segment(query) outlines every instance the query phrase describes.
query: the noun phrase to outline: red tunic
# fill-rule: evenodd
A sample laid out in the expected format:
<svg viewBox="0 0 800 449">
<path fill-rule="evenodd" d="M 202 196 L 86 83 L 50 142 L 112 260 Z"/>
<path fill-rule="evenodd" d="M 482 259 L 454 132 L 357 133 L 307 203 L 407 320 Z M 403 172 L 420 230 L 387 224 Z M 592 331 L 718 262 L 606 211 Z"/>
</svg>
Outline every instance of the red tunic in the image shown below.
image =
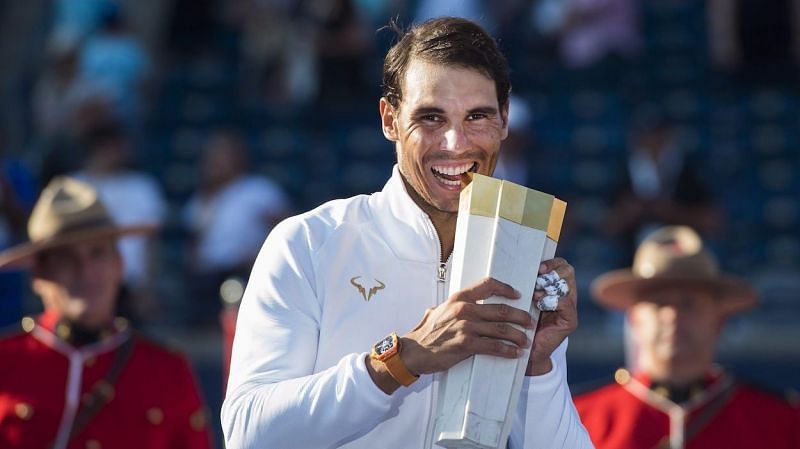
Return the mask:
<svg viewBox="0 0 800 449">
<path fill-rule="evenodd" d="M 205 409 L 193 374 L 187 361 L 181 356 L 133 333 L 125 326 L 117 326 L 97 342 L 76 348 L 57 336 L 54 331 L 58 317 L 47 312 L 35 323 L 30 319 L 23 320 L 23 331 L 0 338 L 0 448 L 114 449 L 211 448 L 211 441 Z M 132 341 L 129 353 L 112 387 L 101 387 L 106 399 L 82 429 L 69 436 L 74 422 L 88 402 L 90 392 L 106 379 L 112 366 L 124 358 L 116 355 L 127 347 L 126 341 Z"/>
<path fill-rule="evenodd" d="M 633 378 L 623 370 L 618 370 L 617 382 L 588 393 L 577 395 L 573 401 L 597 449 L 636 449 L 669 448 L 704 449 L 708 448 L 743 449 L 759 448 L 782 449 L 800 449 L 800 419 L 797 413 L 788 402 L 777 396 L 734 381 L 723 373 L 712 374 L 706 387 L 680 405 L 649 389 L 650 382 L 642 375 Z"/>
</svg>

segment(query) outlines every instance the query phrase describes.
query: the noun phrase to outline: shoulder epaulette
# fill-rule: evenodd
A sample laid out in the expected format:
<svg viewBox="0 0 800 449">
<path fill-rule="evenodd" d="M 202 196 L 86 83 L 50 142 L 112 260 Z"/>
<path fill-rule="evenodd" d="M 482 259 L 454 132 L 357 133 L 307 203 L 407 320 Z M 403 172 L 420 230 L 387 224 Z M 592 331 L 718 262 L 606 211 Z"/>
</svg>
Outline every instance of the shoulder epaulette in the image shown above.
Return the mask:
<svg viewBox="0 0 800 449">
<path fill-rule="evenodd" d="M 4 326 L 0 329 L 0 339 L 4 339 L 23 333 L 30 333 L 35 326 L 35 321 L 32 317 L 25 316 L 19 321 L 15 323 Z"/>
<path fill-rule="evenodd" d="M 579 383 L 570 387 L 573 395 L 576 396 L 590 393 L 606 386 L 615 384 L 625 384 L 630 378 L 630 374 L 624 368 L 620 368 L 615 371 L 613 378 L 605 377 Z"/>
<path fill-rule="evenodd" d="M 767 384 L 763 382 L 750 380 L 751 379 L 743 379 L 737 376 L 736 379 L 738 383 L 749 388 L 786 402 L 795 407 L 800 406 L 800 393 L 796 390 L 788 388 L 789 389 L 782 389 L 773 385 Z"/>
</svg>

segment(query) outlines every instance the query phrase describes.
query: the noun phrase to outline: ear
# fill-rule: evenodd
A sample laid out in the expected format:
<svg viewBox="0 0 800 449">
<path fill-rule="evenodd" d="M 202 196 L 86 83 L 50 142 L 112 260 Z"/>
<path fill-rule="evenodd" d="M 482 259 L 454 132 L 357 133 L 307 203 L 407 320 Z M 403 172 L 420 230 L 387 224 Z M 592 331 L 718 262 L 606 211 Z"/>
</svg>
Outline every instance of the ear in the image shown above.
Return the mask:
<svg viewBox="0 0 800 449">
<path fill-rule="evenodd" d="M 501 137 L 501 141 L 508 137 L 508 129 L 509 123 L 508 118 L 510 98 L 503 107 L 502 106 L 500 111 L 502 123 Z"/>
<path fill-rule="evenodd" d="M 381 118 L 382 131 L 387 140 L 394 142 L 398 141 L 398 133 L 396 121 L 396 112 L 386 99 L 382 97 L 379 103 L 379 111 Z"/>
</svg>

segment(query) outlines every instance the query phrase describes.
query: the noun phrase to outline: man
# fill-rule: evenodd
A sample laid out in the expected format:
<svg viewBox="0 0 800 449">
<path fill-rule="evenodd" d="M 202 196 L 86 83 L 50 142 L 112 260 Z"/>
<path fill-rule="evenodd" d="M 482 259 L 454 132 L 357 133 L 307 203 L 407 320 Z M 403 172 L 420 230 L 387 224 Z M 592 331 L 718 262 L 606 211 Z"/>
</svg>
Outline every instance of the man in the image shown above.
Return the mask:
<svg viewBox="0 0 800 449">
<path fill-rule="evenodd" d="M 608 273 L 595 280 L 592 287 L 594 297 L 604 306 L 626 311 L 637 352 L 635 371 L 617 370 L 615 383 L 575 397 L 575 404 L 597 448 L 631 449 L 636 448 L 772 448 L 800 448 L 800 421 L 787 401 L 732 379 L 731 375 L 713 364 L 714 348 L 726 318 L 756 304 L 756 294 L 752 287 L 740 279 L 720 274 L 715 258 L 704 249 L 700 237 L 690 228 L 682 226 L 662 227 L 646 238 L 637 250 L 632 268 Z"/>
<path fill-rule="evenodd" d="M 287 196 L 278 184 L 265 176 L 248 173 L 249 162 L 244 138 L 234 130 L 218 129 L 209 135 L 202 153 L 200 176 L 197 190 L 189 199 L 183 211 L 184 224 L 191 235 L 191 248 L 188 255 L 187 280 L 194 303 L 193 311 L 196 315 L 192 321 L 198 325 L 216 321 L 219 308 L 218 294 L 220 286 L 227 278 L 234 277 L 246 278 L 259 249 L 268 231 L 283 218 L 289 215 L 290 202 Z"/>
<path fill-rule="evenodd" d="M 442 18 L 411 27 L 388 52 L 384 65 L 384 94 L 379 103 L 383 134 L 395 144 L 398 163 L 382 192 L 332 202 L 279 224 L 269 235 L 255 263 L 239 312 L 227 393 L 221 416 L 228 449 L 264 447 L 322 448 L 431 448 L 435 437 L 433 433 L 440 374 L 459 361 L 476 353 L 512 358 L 531 343 L 515 326 L 538 327 L 509 444 L 513 448 L 579 448 L 591 445 L 572 405 L 566 381 L 566 338 L 577 326 L 574 268 L 561 258 L 540 265 L 539 273 L 553 272 L 567 281 L 570 292 L 561 298 L 557 311 L 543 313 L 537 324 L 527 312 L 506 306 L 483 304 L 479 301 L 493 295 L 516 298 L 517 292 L 492 278 L 447 297 L 450 264 L 462 178 L 468 171 L 491 175 L 507 128 L 509 82 L 507 65 L 494 40 L 478 26 L 464 19 Z M 368 355 L 373 342 L 384 342 L 372 350 L 393 355 L 387 359 Z"/>
<path fill-rule="evenodd" d="M 116 243 L 119 236 L 152 231 L 150 226 L 122 227 L 116 226 L 93 188 L 71 177 L 54 178 L 42 193 L 33 210 L 28 225 L 30 241 L 0 253 L 0 268 L 32 260 L 32 288 L 42 299 L 45 311 L 40 317 L 22 319 L 22 331 L 9 333 L 0 339 L 0 360 L 4 361 L 0 374 L 0 448 L 98 449 L 103 448 L 166 448 L 207 449 L 211 445 L 204 407 L 189 365 L 184 358 L 133 333 L 123 320 L 114 320 L 115 302 L 123 276 L 123 262 Z"/>
</svg>

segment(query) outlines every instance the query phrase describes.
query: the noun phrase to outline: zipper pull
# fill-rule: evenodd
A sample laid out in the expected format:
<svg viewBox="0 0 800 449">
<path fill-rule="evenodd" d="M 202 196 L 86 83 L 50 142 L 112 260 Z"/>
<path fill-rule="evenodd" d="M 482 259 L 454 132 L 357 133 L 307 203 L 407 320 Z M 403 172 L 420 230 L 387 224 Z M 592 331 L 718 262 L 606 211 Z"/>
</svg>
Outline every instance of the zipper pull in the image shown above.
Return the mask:
<svg viewBox="0 0 800 449">
<path fill-rule="evenodd" d="M 440 263 L 437 269 L 437 278 L 438 282 L 445 282 L 446 278 L 446 274 L 447 270 L 446 263 Z"/>
</svg>

